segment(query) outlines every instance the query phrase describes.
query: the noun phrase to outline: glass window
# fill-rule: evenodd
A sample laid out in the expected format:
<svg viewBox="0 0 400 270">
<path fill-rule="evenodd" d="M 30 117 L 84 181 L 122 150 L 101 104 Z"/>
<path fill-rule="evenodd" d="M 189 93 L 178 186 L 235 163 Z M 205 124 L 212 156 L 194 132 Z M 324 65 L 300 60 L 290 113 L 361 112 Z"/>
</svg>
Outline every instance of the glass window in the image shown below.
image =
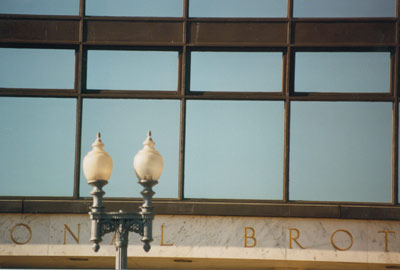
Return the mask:
<svg viewBox="0 0 400 270">
<path fill-rule="evenodd" d="M 0 174 L 0 196 L 73 196 L 75 141 L 76 99 L 36 98 L 25 98 L 3 97 L 0 100 L 0 139 L 1 143 L 0 160 L 1 167 Z"/>
<path fill-rule="evenodd" d="M 295 62 L 295 92 L 385 92 L 388 93 L 390 89 L 390 52 L 297 52 Z"/>
<path fill-rule="evenodd" d="M 97 132 L 101 132 L 105 149 L 113 159 L 113 171 L 109 183 L 104 189 L 107 197 L 141 197 L 140 193 L 142 189 L 133 170 L 133 158 L 139 150 L 143 147 L 142 143 L 146 139 L 148 130 L 152 130 L 152 136 L 156 144 L 156 148 L 164 158 L 164 168 L 158 184 L 154 189 L 156 193 L 155 198 L 176 198 L 178 193 L 179 129 L 180 102 L 176 100 L 157 100 L 85 99 L 83 103 L 82 132 L 82 142 L 81 161 L 92 148 L 92 144 L 96 138 Z M 87 185 L 87 181 L 81 170 L 80 196 L 85 197 L 90 197 L 91 186 Z"/>
<path fill-rule="evenodd" d="M 293 4 L 294 6 L 294 17 L 396 17 L 395 8 L 395 0 L 321 0 L 294 0 Z"/>
<path fill-rule="evenodd" d="M 283 165 L 283 102 L 259 101 L 195 101 L 189 100 L 187 104 L 186 133 L 185 162 L 185 177 L 184 194 L 186 198 L 250 199 L 282 199 Z"/>
<path fill-rule="evenodd" d="M 191 52 L 191 63 L 190 86 L 191 91 L 224 91 L 261 92 L 282 92 L 282 52 Z"/>
<path fill-rule="evenodd" d="M 391 202 L 391 191 L 392 179 L 391 175 L 392 139 L 392 104 L 380 102 L 292 102 L 291 115 L 290 148 L 290 182 L 289 187 L 291 200 L 322 201 L 375 202 Z"/>
<path fill-rule="evenodd" d="M 190 17 L 287 17 L 287 0 L 189 0 L 189 13 Z"/>
<path fill-rule="evenodd" d="M 86 15 L 93 16 L 137 16 L 160 17 L 182 17 L 183 5 L 182 7 L 183 0 L 113 0 L 86 0 Z"/>
<path fill-rule="evenodd" d="M 177 91 L 178 75 L 178 52 L 162 51 L 113 51 L 91 50 L 88 53 L 87 89 L 94 89 L 123 90 L 154 90 Z"/>
<path fill-rule="evenodd" d="M 75 50 L 47 49 L 26 49 L 4 48 L 0 48 L 0 71 L 0 87 L 5 88 L 38 88 L 61 89 L 74 89 L 75 58 Z"/>
<path fill-rule="evenodd" d="M 45 15 L 79 15 L 79 0 L 0 0 L 0 14 L 22 14 Z"/>
</svg>

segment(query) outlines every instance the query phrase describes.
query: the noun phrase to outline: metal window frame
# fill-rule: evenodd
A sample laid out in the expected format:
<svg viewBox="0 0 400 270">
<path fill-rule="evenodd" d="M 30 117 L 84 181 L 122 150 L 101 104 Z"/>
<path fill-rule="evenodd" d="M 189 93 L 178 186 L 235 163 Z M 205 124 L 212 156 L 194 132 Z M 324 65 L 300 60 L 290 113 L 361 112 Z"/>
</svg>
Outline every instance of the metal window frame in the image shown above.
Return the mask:
<svg viewBox="0 0 400 270">
<path fill-rule="evenodd" d="M 77 100 L 76 121 L 74 188 L 72 197 L 0 197 L 0 213 L 86 213 L 91 200 L 79 193 L 82 120 L 82 100 L 88 98 L 175 99 L 181 102 L 179 152 L 179 184 L 178 197 L 171 199 L 155 199 L 154 203 L 157 214 L 288 217 L 340 218 L 400 220 L 400 209 L 398 189 L 399 89 L 399 62 L 400 0 L 396 0 L 396 18 L 293 18 L 293 0 L 287 0 L 287 18 L 193 18 L 188 16 L 189 0 L 183 0 L 183 16 L 178 18 L 150 17 L 113 17 L 85 16 L 85 0 L 80 0 L 79 16 L 24 15 L 6 14 L 0 15 L 0 47 L 15 48 L 58 48 L 75 49 L 75 89 L 20 89 L 0 88 L 0 96 L 73 98 Z M 392 157 L 392 203 L 380 203 L 293 201 L 289 199 L 290 107 L 292 101 L 374 101 L 391 102 L 393 106 Z M 284 164 L 282 201 L 262 200 L 202 200 L 186 199 L 184 195 L 184 161 L 185 145 L 186 101 L 191 99 L 206 100 L 284 100 Z M 295 52 L 300 51 L 377 51 L 391 52 L 390 93 L 294 93 L 294 82 Z M 190 51 L 279 51 L 283 53 L 282 92 L 189 92 Z M 178 86 L 177 91 L 133 91 L 86 90 L 86 70 L 87 50 L 118 50 L 144 50 L 177 51 L 179 55 Z M 137 198 L 105 199 L 105 206 L 109 209 L 136 209 L 140 203 Z"/>
</svg>

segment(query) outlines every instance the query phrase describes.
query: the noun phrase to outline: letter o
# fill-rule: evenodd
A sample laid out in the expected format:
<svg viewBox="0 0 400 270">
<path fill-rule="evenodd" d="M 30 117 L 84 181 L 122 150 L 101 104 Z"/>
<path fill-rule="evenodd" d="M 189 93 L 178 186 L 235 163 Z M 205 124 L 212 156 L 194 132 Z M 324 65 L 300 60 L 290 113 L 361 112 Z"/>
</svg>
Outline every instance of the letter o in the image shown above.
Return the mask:
<svg viewBox="0 0 400 270">
<path fill-rule="evenodd" d="M 32 232 L 31 228 L 27 225 L 22 223 L 20 223 L 13 226 L 10 231 L 10 235 L 11 239 L 15 244 L 22 245 L 26 244 L 31 240 L 32 236 Z M 13 234 L 15 229 L 20 226 L 25 227 L 29 232 L 29 236 L 27 240 L 24 242 L 19 242 L 14 238 Z"/>
<path fill-rule="evenodd" d="M 334 248 L 340 251 L 344 251 L 348 250 L 352 247 L 354 240 L 353 242 L 353 237 L 351 233 L 348 231 L 343 229 L 340 229 L 336 230 L 336 231 L 332 233 L 331 238 L 331 243 Z M 349 235 L 351 242 L 349 246 L 350 247 L 345 248 L 341 248 L 336 245 L 334 241 L 334 237 L 337 232 L 343 232 L 347 234 L 348 235 Z"/>
</svg>

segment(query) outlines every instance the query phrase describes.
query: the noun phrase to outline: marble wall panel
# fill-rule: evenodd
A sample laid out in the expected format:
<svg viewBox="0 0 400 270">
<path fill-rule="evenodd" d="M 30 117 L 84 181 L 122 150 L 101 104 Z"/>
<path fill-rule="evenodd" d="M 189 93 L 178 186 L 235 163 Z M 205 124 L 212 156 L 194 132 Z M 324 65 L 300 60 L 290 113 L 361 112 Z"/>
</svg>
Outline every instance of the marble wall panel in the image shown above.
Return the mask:
<svg viewBox="0 0 400 270">
<path fill-rule="evenodd" d="M 377 221 L 355 220 L 286 218 L 236 217 L 192 216 L 160 216 L 155 217 L 153 228 L 153 243 L 149 253 L 145 252 L 139 235 L 131 233 L 129 239 L 128 255 L 134 257 L 195 258 L 249 259 L 283 261 L 311 261 L 382 264 L 400 264 L 400 221 Z M 112 233 L 104 236 L 99 253 L 94 253 L 90 241 L 90 221 L 88 215 L 69 215 L 1 214 L 0 219 L 0 256 L 115 256 L 114 237 Z"/>
</svg>

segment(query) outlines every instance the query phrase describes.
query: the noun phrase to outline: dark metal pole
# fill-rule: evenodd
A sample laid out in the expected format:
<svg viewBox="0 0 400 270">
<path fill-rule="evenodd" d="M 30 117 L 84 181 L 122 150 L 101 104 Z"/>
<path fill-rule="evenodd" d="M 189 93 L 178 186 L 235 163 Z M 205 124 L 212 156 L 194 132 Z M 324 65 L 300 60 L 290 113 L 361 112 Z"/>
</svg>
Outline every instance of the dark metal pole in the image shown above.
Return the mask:
<svg viewBox="0 0 400 270">
<path fill-rule="evenodd" d="M 119 225 L 117 231 L 116 244 L 115 242 L 117 252 L 116 257 L 116 268 L 114 268 L 120 270 L 124 269 L 127 269 L 127 252 L 128 242 L 129 232 L 125 225 L 125 220 L 120 219 L 122 220 L 119 220 Z M 122 211 L 120 211 L 120 213 L 125 213 Z"/>
</svg>

